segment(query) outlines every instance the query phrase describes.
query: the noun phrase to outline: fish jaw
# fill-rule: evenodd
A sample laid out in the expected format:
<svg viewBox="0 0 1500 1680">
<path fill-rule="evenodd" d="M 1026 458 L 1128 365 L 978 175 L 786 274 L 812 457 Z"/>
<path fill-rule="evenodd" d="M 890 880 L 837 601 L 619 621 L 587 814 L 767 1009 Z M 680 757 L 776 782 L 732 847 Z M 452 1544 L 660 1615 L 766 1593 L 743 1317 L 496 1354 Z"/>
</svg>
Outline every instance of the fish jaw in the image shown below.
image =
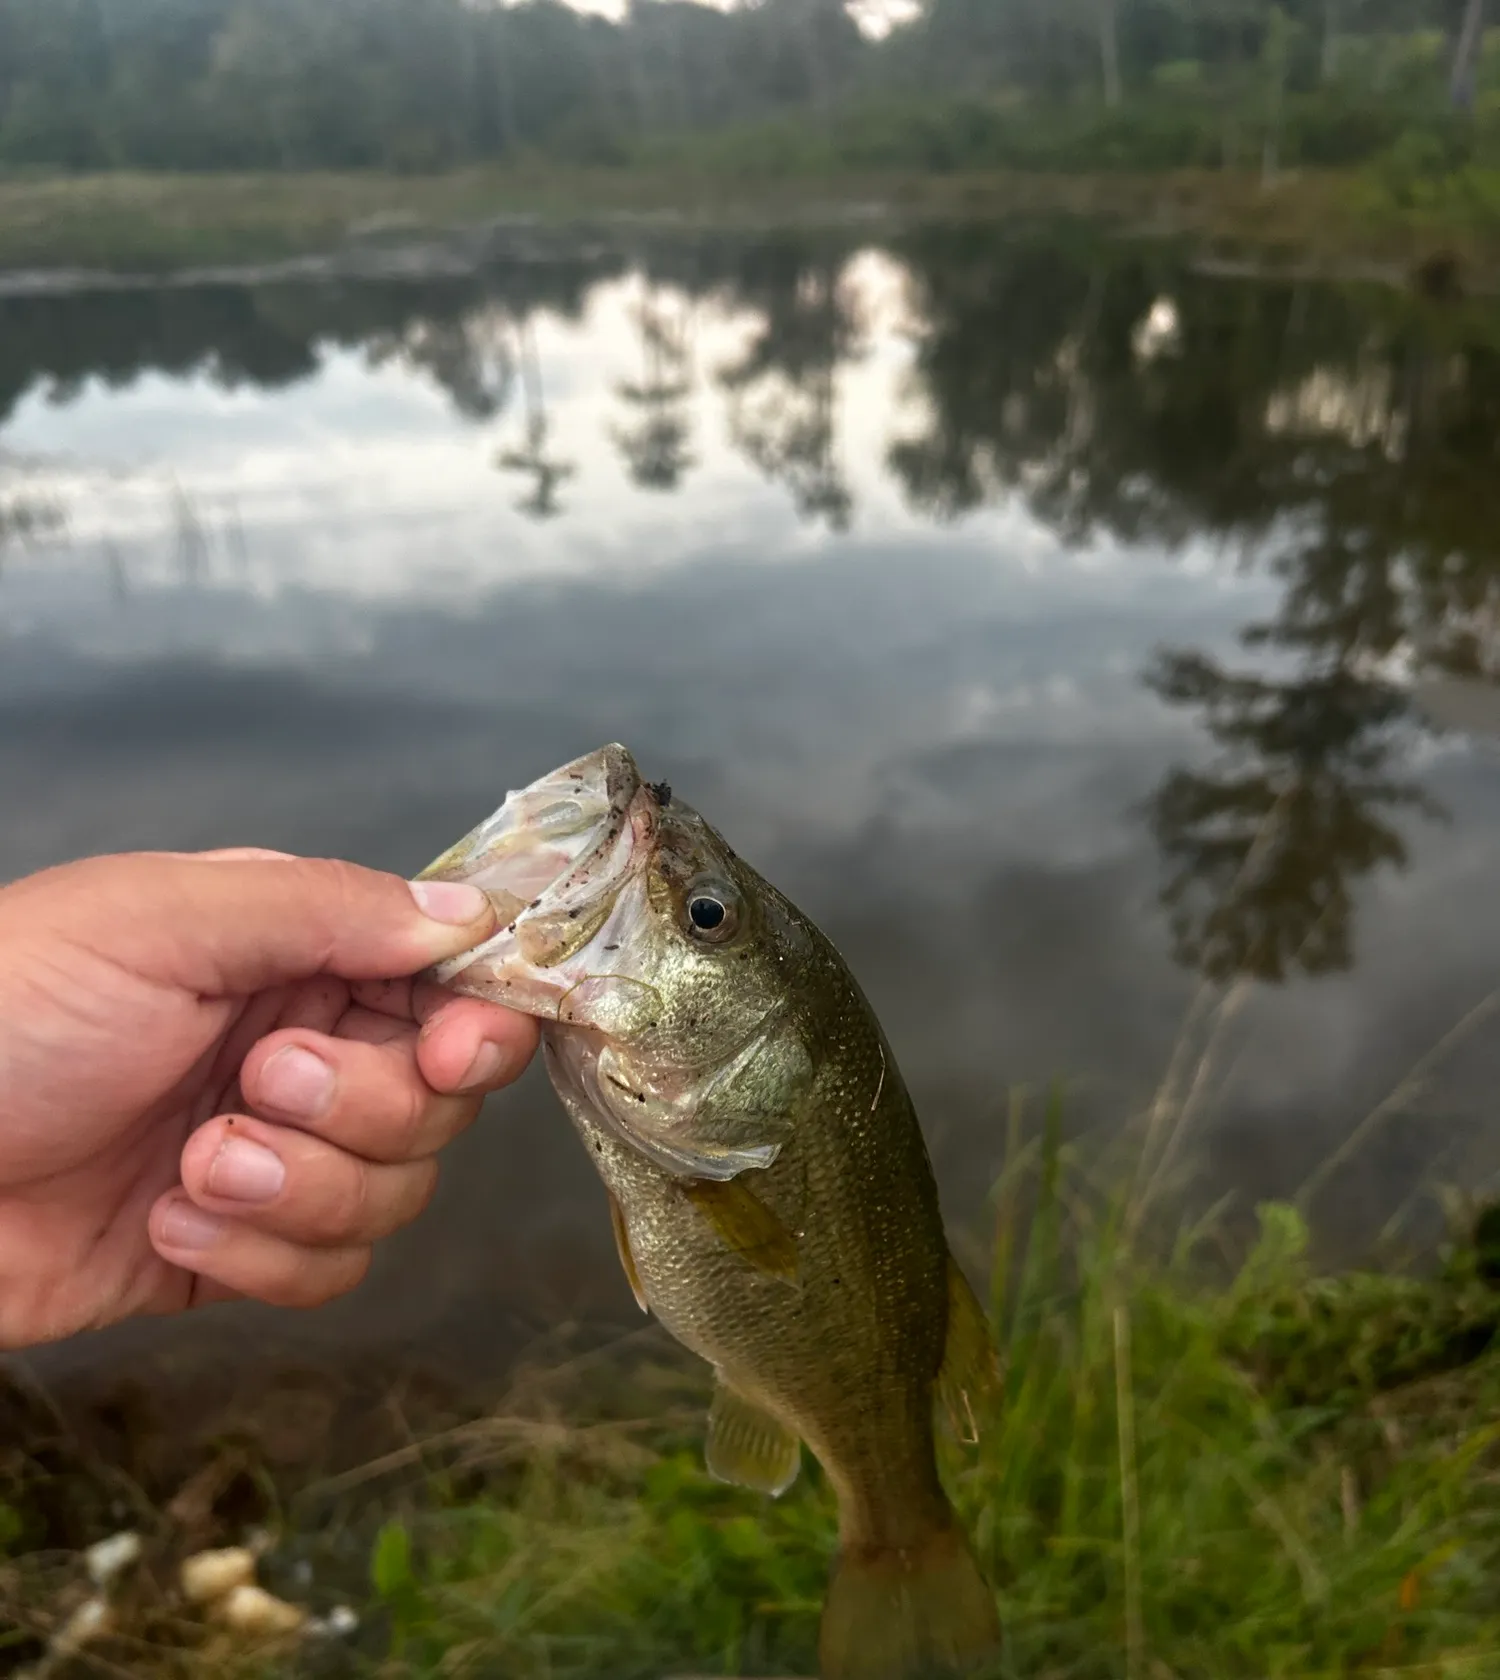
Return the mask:
<svg viewBox="0 0 1500 1680">
<path fill-rule="evenodd" d="M 435 980 L 464 995 L 481 997 L 549 1021 L 571 1020 L 587 1026 L 578 958 L 634 896 L 657 835 L 659 805 L 627 749 L 614 743 L 569 764 L 508 795 L 500 808 L 418 876 L 421 881 L 459 882 L 480 887 L 490 899 L 503 926 L 491 939 L 429 971 Z"/>
</svg>

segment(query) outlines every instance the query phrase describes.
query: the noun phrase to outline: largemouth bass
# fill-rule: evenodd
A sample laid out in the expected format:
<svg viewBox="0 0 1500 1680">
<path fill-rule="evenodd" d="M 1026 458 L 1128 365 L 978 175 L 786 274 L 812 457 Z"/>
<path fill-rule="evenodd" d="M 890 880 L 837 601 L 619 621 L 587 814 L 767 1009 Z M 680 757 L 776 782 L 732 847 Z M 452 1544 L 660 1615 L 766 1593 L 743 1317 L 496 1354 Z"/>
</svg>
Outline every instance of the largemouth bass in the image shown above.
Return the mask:
<svg viewBox="0 0 1500 1680">
<path fill-rule="evenodd" d="M 831 943 L 666 786 L 645 783 L 628 751 L 611 745 L 509 796 L 500 810 L 425 872 L 425 878 L 471 882 L 487 890 L 506 924 L 496 937 L 435 971 L 449 987 L 539 1016 L 548 1073 L 607 1189 L 621 1261 L 639 1304 L 717 1372 L 705 1457 L 715 1476 L 776 1496 L 796 1480 L 803 1442 L 823 1466 L 838 1501 L 840 1540 L 819 1632 L 823 1680 L 901 1680 L 964 1669 L 998 1646 L 997 1610 L 939 1479 L 934 1442 L 935 1403 L 969 1439 L 995 1385 L 995 1359 L 983 1313 L 947 1246 L 929 1157 L 904 1083 L 874 1013 Z"/>
</svg>

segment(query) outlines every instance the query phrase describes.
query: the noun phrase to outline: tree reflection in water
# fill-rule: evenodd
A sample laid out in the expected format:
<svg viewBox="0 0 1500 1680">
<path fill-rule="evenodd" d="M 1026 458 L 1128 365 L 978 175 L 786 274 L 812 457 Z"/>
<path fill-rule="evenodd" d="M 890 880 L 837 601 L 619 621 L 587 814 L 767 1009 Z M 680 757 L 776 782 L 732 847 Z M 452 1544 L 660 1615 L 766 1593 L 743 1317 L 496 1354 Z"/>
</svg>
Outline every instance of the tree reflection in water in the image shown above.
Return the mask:
<svg viewBox="0 0 1500 1680">
<path fill-rule="evenodd" d="M 1180 961 L 1216 981 L 1240 974 L 1272 982 L 1349 966 L 1360 883 L 1406 863 L 1409 823 L 1437 814 L 1409 777 L 1409 749 L 1423 727 L 1410 702 L 1411 682 L 1435 675 L 1500 680 L 1500 309 L 1355 286 L 1214 280 L 1165 247 L 1102 242 L 1076 227 L 933 228 L 897 242 L 914 324 L 910 412 L 887 447 L 886 466 L 913 512 L 943 522 L 1013 497 L 1069 545 L 1107 539 L 1175 553 L 1217 546 L 1277 580 L 1280 603 L 1230 660 L 1201 649 L 1164 649 L 1142 679 L 1162 702 L 1197 719 L 1204 752 L 1170 770 L 1143 807 L 1165 865 L 1163 892 Z M 535 327 L 539 313 L 578 323 L 601 282 L 635 275 L 641 373 L 614 388 L 622 415 L 606 424 L 632 484 L 671 494 L 690 480 L 701 404 L 722 402 L 732 445 L 811 522 L 842 532 L 854 518 L 839 378 L 865 355 L 870 335 L 850 268 L 859 246 L 846 234 L 641 238 L 630 256 L 560 247 L 462 279 L 352 285 L 271 286 L 0 300 L 0 420 L 35 388 L 61 401 L 92 377 L 120 386 L 149 370 L 271 387 L 310 377 L 330 347 L 361 348 L 374 364 L 398 361 L 439 385 L 465 422 L 520 426 L 496 464 L 527 482 L 518 507 L 533 519 L 559 518 L 576 465 L 556 451 Z M 695 324 L 707 309 L 744 327 L 744 345 L 703 385 L 693 377 Z M 38 512 L 0 486 L 0 542 L 25 535 Z"/>
<path fill-rule="evenodd" d="M 645 491 L 670 492 L 679 489 L 695 461 L 691 451 L 692 422 L 690 400 L 693 390 L 690 316 L 687 310 L 674 308 L 662 288 L 651 287 L 632 314 L 641 340 L 644 368 L 640 381 L 620 381 L 615 390 L 632 415 L 632 423 L 615 427 L 612 435 L 625 461 L 631 482 Z"/>
<path fill-rule="evenodd" d="M 837 374 L 863 353 L 863 333 L 855 298 L 843 279 L 848 253 L 782 240 L 765 245 L 735 284 L 734 303 L 757 318 L 757 326 L 747 351 L 719 374 L 730 400 L 730 433 L 737 447 L 771 481 L 785 484 L 800 516 L 840 532 L 849 528 L 854 499 L 838 459 L 839 408 Z"/>
<path fill-rule="evenodd" d="M 909 253 L 927 321 L 918 360 L 927 426 L 893 446 L 890 459 L 912 505 L 943 519 L 1010 493 L 1072 543 L 1098 536 L 1179 549 L 1191 538 L 1230 547 L 1279 578 L 1282 602 L 1272 621 L 1247 629 L 1236 668 L 1197 650 L 1164 650 L 1144 679 L 1165 704 L 1197 714 L 1209 753 L 1203 763 L 1172 768 L 1145 807 L 1168 872 L 1163 892 L 1180 960 L 1216 981 L 1239 975 L 1273 981 L 1350 966 L 1358 883 L 1408 860 L 1400 816 L 1437 810 L 1399 771 L 1421 721 L 1411 711 L 1409 678 L 1436 671 L 1496 677 L 1496 596 L 1500 583 L 1500 315 L 1480 307 L 1441 309 L 1389 293 L 1269 282 L 1225 287 L 1151 255 L 1072 253 L 1064 240 L 1031 244 L 962 233 L 916 244 Z M 1154 319 L 1170 321 L 1169 344 L 1141 328 Z"/>
</svg>

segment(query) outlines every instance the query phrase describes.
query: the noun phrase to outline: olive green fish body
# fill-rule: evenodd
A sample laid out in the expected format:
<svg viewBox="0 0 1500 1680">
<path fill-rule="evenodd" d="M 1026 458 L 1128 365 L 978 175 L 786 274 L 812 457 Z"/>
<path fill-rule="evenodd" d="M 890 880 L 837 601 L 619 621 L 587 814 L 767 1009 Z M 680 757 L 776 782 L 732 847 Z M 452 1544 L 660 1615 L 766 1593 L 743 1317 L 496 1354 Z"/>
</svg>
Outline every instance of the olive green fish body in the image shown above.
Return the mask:
<svg viewBox="0 0 1500 1680">
<path fill-rule="evenodd" d="M 910 1098 L 868 1007 L 831 951 L 823 955 L 830 995 L 843 1006 L 819 1022 L 815 1079 L 792 1117 L 792 1140 L 772 1165 L 739 1180 L 796 1241 L 797 1275 L 793 1280 L 769 1272 L 729 1248 L 677 1179 L 620 1141 L 575 1099 L 566 1102 L 598 1169 L 623 1212 L 631 1256 L 650 1308 L 674 1337 L 713 1365 L 727 1387 L 763 1408 L 816 1454 L 838 1493 L 846 1539 L 903 1545 L 924 1522 L 946 1518 L 947 1502 L 937 1478 L 933 1444 L 934 1385 L 945 1354 L 948 1256 L 935 1185 Z"/>
<path fill-rule="evenodd" d="M 967 1435 L 993 1384 L 995 1362 L 982 1312 L 948 1251 L 933 1173 L 909 1095 L 873 1012 L 833 945 L 665 786 L 645 784 L 626 750 L 612 746 L 531 785 L 431 868 L 429 877 L 478 882 L 509 921 L 491 941 L 436 971 L 439 980 L 539 1016 L 550 1076 L 608 1190 L 622 1262 L 639 1302 L 718 1373 L 705 1456 L 713 1474 L 776 1495 L 795 1479 L 804 1442 L 823 1466 L 838 1499 L 841 1541 L 819 1635 L 822 1680 L 912 1680 L 970 1665 L 998 1644 L 997 1612 L 939 1480 L 933 1410 L 940 1405 Z"/>
</svg>

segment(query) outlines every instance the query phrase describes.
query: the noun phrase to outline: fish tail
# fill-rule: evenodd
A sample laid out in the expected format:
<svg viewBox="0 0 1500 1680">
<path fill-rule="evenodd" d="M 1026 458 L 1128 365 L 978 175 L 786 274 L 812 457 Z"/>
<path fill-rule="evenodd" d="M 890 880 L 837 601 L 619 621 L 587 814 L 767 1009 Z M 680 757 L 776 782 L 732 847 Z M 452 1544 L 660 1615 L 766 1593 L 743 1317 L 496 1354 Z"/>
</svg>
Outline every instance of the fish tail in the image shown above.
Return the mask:
<svg viewBox="0 0 1500 1680">
<path fill-rule="evenodd" d="M 986 1583 L 957 1523 L 936 1529 L 921 1545 L 898 1548 L 845 1543 L 835 1563 L 820 1628 L 820 1680 L 921 1680 L 971 1672 L 975 1664 L 999 1651 L 1001 1632 L 994 1593 Z"/>
</svg>

